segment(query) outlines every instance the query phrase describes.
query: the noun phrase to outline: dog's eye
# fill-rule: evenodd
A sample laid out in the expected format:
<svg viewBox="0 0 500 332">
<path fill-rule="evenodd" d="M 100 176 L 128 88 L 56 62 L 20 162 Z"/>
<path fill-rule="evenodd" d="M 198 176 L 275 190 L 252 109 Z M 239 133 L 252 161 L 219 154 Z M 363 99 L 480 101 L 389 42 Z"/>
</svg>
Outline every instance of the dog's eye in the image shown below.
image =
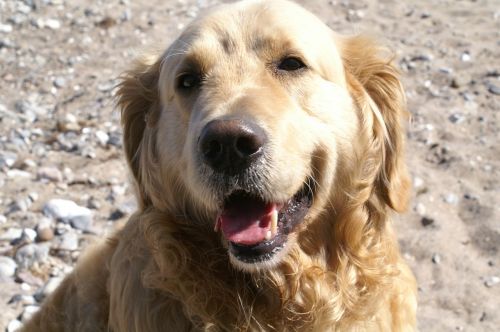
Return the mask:
<svg viewBox="0 0 500 332">
<path fill-rule="evenodd" d="M 305 68 L 306 66 L 301 60 L 295 57 L 288 57 L 284 59 L 279 63 L 278 68 L 279 70 L 288 71 L 296 71 L 300 69 Z"/>
<path fill-rule="evenodd" d="M 200 76 L 196 74 L 186 73 L 178 77 L 178 80 L 177 85 L 179 89 L 188 90 L 196 87 L 200 85 L 201 81 L 201 77 Z"/>
</svg>

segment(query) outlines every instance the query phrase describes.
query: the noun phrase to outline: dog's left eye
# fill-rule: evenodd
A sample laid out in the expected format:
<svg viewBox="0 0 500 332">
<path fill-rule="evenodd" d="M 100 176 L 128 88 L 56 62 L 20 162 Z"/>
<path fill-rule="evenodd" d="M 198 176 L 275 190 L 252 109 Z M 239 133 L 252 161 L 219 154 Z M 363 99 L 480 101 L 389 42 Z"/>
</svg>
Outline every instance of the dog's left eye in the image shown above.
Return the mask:
<svg viewBox="0 0 500 332">
<path fill-rule="evenodd" d="M 188 90 L 196 87 L 200 85 L 201 81 L 201 77 L 200 76 L 196 74 L 187 73 L 178 77 L 177 85 L 179 89 Z"/>
<path fill-rule="evenodd" d="M 279 63 L 278 68 L 279 70 L 288 71 L 296 71 L 303 68 L 306 68 L 306 65 L 299 59 L 295 57 L 288 57 L 284 59 Z"/>
</svg>

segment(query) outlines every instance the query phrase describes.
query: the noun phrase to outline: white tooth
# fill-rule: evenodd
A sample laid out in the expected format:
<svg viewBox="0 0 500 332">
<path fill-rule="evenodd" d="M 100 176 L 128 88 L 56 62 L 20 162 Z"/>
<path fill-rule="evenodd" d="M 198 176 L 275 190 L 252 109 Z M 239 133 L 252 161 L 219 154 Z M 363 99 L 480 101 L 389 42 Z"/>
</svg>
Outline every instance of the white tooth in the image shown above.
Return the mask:
<svg viewBox="0 0 500 332">
<path fill-rule="evenodd" d="M 278 211 L 275 209 L 274 209 L 271 215 L 271 236 L 272 236 L 276 235 L 277 231 L 278 215 Z"/>
<path fill-rule="evenodd" d="M 219 219 L 218 217 L 214 227 L 214 231 L 217 232 L 220 230 L 221 221 L 220 217 Z"/>
<path fill-rule="evenodd" d="M 272 237 L 272 233 L 271 230 L 268 230 L 266 234 L 265 238 L 268 242 Z"/>
</svg>

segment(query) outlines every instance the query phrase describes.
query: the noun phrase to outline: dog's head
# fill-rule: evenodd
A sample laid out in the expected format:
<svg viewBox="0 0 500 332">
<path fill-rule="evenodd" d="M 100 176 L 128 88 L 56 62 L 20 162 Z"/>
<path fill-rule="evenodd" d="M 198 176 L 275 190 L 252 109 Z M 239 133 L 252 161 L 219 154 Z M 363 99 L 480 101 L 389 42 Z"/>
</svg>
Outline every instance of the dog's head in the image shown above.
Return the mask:
<svg viewBox="0 0 500 332">
<path fill-rule="evenodd" d="M 345 38 L 336 34 L 309 12 L 290 2 L 251 0 L 222 6 L 199 18 L 187 27 L 178 39 L 158 58 L 141 62 L 125 76 L 118 93 L 124 128 L 124 142 L 126 155 L 137 183 L 141 204 L 191 218 L 193 223 L 204 223 L 220 232 L 234 264 L 246 270 L 274 266 L 292 246 L 300 245 L 297 234 L 306 231 L 309 225 L 319 219 L 332 224 L 340 204 L 352 204 L 349 198 L 364 202 L 374 198 L 382 208 L 404 209 L 406 202 L 408 182 L 401 158 L 403 139 L 399 121 L 404 111 L 404 97 L 394 69 L 371 41 L 358 38 Z"/>
</svg>

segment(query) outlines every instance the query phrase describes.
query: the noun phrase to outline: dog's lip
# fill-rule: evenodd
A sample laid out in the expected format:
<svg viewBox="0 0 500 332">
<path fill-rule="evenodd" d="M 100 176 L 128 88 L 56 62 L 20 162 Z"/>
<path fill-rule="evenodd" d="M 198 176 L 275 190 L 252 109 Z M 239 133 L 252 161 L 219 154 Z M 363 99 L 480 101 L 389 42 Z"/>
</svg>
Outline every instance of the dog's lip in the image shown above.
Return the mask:
<svg viewBox="0 0 500 332">
<path fill-rule="evenodd" d="M 284 203 L 269 203 L 279 208 L 278 212 L 277 229 L 273 236 L 257 242 L 248 244 L 244 243 L 236 243 L 228 240 L 228 245 L 230 253 L 239 260 L 246 263 L 256 263 L 268 260 L 286 246 L 287 240 L 290 233 L 294 232 L 296 227 L 300 224 L 307 214 L 312 204 L 313 198 L 313 192 L 312 179 L 308 178 L 304 183 L 303 187 L 294 195 Z M 240 190 L 229 195 L 252 195 L 251 193 L 245 192 Z M 220 218 L 218 218 L 216 224 L 215 229 L 217 232 L 220 228 Z M 262 199 L 262 204 L 268 204 Z M 259 199 L 254 196 L 253 199 Z"/>
</svg>

